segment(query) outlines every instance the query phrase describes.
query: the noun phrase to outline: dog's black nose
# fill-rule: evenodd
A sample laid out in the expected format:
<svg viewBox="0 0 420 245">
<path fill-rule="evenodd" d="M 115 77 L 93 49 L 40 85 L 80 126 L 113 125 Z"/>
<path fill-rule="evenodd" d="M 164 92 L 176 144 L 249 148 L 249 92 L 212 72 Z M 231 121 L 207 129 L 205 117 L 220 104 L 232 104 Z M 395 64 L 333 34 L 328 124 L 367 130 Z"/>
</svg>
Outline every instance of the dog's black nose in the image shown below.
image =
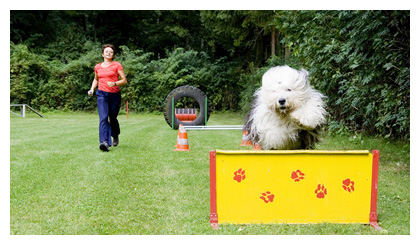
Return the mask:
<svg viewBox="0 0 420 245">
<path fill-rule="evenodd" d="M 278 100 L 279 105 L 285 105 L 286 101 L 286 99 L 282 98 Z"/>
</svg>

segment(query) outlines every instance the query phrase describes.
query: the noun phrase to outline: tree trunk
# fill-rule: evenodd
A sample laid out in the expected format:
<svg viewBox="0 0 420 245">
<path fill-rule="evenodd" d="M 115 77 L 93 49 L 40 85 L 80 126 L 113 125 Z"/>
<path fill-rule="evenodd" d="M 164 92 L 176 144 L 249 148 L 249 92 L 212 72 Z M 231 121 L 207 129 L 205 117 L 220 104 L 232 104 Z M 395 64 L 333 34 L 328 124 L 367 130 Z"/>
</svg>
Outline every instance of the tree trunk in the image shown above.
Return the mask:
<svg viewBox="0 0 420 245">
<path fill-rule="evenodd" d="M 276 31 L 273 25 L 271 28 L 271 57 L 275 56 L 276 54 Z"/>
<path fill-rule="evenodd" d="M 290 56 L 290 47 L 286 46 L 285 47 L 285 61 L 289 61 L 288 60 Z"/>
<path fill-rule="evenodd" d="M 189 45 L 189 35 L 186 36 L 185 44 L 185 48 L 186 50 L 190 50 Z"/>
</svg>

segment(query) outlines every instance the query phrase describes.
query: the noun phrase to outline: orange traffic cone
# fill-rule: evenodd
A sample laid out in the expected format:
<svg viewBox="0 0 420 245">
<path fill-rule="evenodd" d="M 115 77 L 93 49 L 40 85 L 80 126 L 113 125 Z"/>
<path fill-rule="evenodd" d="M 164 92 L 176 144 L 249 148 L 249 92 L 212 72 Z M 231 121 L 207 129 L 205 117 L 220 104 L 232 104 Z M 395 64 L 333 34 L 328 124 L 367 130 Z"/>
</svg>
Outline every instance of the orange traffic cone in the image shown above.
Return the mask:
<svg viewBox="0 0 420 245">
<path fill-rule="evenodd" d="M 261 150 L 262 148 L 260 144 L 256 143 L 253 145 L 253 150 Z"/>
<path fill-rule="evenodd" d="M 240 145 L 241 146 L 251 146 L 252 144 L 251 140 L 248 140 L 248 132 L 247 130 L 243 130 L 242 141 Z"/>
<path fill-rule="evenodd" d="M 179 127 L 178 135 L 177 139 L 177 143 L 175 151 L 190 151 L 189 147 L 188 142 L 187 132 L 182 124 L 180 124 Z"/>
</svg>

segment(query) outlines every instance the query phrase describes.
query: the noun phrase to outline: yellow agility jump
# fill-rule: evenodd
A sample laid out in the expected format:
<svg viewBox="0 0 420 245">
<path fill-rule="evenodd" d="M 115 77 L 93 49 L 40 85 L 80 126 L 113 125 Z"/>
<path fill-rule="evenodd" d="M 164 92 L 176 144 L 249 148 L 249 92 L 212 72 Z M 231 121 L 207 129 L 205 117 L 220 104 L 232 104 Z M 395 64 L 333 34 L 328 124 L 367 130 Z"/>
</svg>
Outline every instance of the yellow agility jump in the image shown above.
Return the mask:
<svg viewBox="0 0 420 245">
<path fill-rule="evenodd" d="M 218 228 L 219 223 L 247 224 L 254 223 L 287 223 L 291 224 L 318 223 L 363 223 L 370 224 L 377 229 L 381 229 L 377 223 L 377 216 L 376 209 L 379 160 L 379 151 L 328 151 L 304 150 L 282 151 L 225 151 L 217 150 L 210 152 L 210 222 L 213 228 Z"/>
</svg>

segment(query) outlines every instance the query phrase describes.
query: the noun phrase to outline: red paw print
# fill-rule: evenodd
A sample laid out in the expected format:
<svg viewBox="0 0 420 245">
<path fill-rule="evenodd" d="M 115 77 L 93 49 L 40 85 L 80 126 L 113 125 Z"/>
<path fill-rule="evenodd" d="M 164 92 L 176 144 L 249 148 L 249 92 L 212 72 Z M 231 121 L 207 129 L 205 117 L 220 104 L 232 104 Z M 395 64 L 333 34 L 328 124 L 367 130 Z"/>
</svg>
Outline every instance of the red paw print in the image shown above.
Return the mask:
<svg viewBox="0 0 420 245">
<path fill-rule="evenodd" d="M 239 169 L 238 170 L 234 172 L 234 177 L 232 178 L 238 182 L 238 183 L 245 179 L 246 178 L 245 174 L 245 170 L 242 170 L 241 168 Z"/>
<path fill-rule="evenodd" d="M 272 202 L 273 202 L 274 196 L 274 194 L 270 194 L 272 193 L 268 191 L 264 193 L 260 193 L 263 195 L 260 197 L 265 203 Z"/>
<path fill-rule="evenodd" d="M 350 192 L 351 194 L 351 191 L 354 191 L 354 181 L 349 180 L 351 179 L 347 179 L 343 181 L 343 185 L 342 186 L 344 190 Z"/>
<path fill-rule="evenodd" d="M 324 198 L 327 194 L 327 190 L 324 186 L 323 184 L 321 187 L 321 184 L 318 184 L 318 186 L 316 190 L 315 189 L 315 193 L 318 199 L 319 198 Z"/>
<path fill-rule="evenodd" d="M 291 178 L 294 179 L 295 182 L 297 182 L 304 179 L 304 177 L 302 176 L 306 175 L 299 170 L 295 170 L 297 171 L 293 171 L 291 175 Z"/>
</svg>

